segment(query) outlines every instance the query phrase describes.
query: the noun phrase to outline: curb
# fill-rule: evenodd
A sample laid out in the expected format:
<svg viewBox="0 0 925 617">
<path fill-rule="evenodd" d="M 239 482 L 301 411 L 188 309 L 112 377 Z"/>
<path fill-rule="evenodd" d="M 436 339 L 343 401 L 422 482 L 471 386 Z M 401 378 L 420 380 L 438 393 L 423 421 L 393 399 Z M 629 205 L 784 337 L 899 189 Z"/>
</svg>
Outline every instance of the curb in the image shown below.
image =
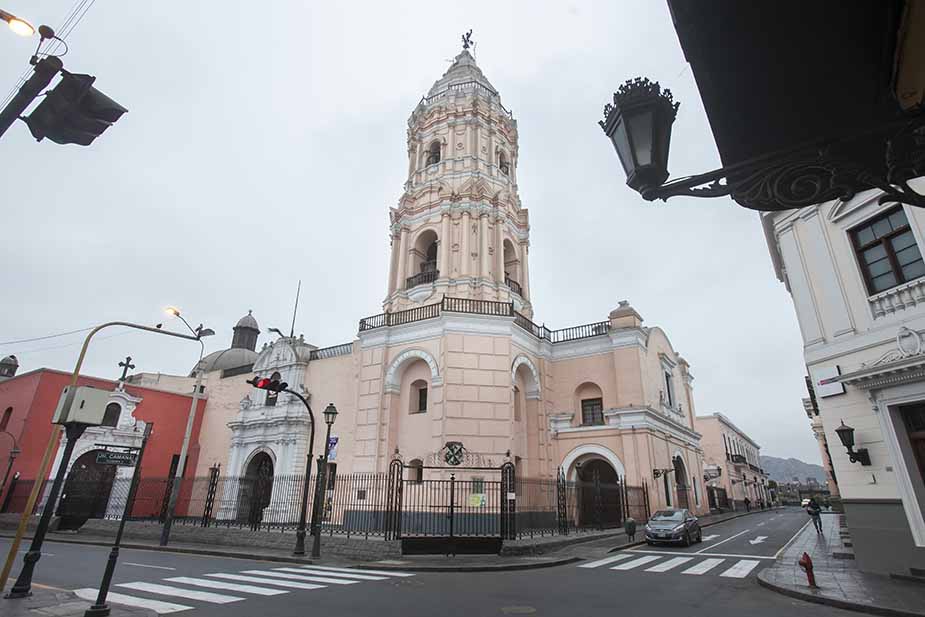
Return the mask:
<svg viewBox="0 0 925 617">
<path fill-rule="evenodd" d="M 797 599 L 812 603 L 830 606 L 846 610 L 893 617 L 924 617 L 925 613 L 908 611 L 879 606 L 861 604 L 801 591 L 773 583 L 767 580 L 764 575 L 766 571 L 762 570 L 757 576 L 758 584 L 767 589 Z"/>
<path fill-rule="evenodd" d="M 410 572 L 492 572 L 526 570 L 555 567 L 584 560 L 579 557 L 570 557 L 556 560 L 549 560 L 541 562 L 491 565 L 464 565 L 454 566 L 450 565 L 442 566 L 408 565 L 383 565 L 372 563 L 366 563 L 350 566 L 360 570 L 390 570 Z"/>
<path fill-rule="evenodd" d="M 310 565 L 314 563 L 311 559 L 303 559 L 296 557 L 281 556 L 232 551 L 225 551 L 182 547 L 160 546 L 144 544 L 127 543 L 123 542 L 119 545 L 121 549 L 142 550 L 161 552 L 198 555 L 273 562 L 305 564 Z M 45 541 L 69 544 L 111 547 L 112 541 L 48 538 L 47 536 Z M 0 533 L 0 538 L 13 538 L 14 536 Z M 22 539 L 32 539 L 29 535 Z"/>
</svg>

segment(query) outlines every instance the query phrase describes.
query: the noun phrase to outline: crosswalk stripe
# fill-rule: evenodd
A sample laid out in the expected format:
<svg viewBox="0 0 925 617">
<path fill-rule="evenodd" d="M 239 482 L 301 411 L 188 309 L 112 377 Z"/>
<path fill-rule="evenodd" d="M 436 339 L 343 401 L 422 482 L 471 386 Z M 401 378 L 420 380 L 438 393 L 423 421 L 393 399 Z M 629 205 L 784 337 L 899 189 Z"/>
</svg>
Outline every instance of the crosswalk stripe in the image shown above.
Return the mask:
<svg viewBox="0 0 925 617">
<path fill-rule="evenodd" d="M 630 570 L 650 562 L 655 561 L 661 558 L 660 556 L 649 555 L 635 559 L 632 561 L 621 564 L 611 568 L 611 570 Z"/>
<path fill-rule="evenodd" d="M 299 568 L 276 568 L 280 570 L 298 572 L 305 572 L 313 574 L 325 576 L 340 577 L 348 579 L 369 580 L 387 580 L 387 577 L 381 576 L 368 575 L 363 573 L 356 573 L 338 572 L 326 570 L 320 570 L 313 567 L 302 566 Z"/>
<path fill-rule="evenodd" d="M 221 589 L 266 596 L 285 594 L 289 591 L 243 584 L 197 578 L 180 576 L 182 577 L 172 577 L 164 579 L 166 581 L 179 583 L 201 587 L 216 589 Z"/>
<path fill-rule="evenodd" d="M 710 535 L 704 536 L 701 541 L 710 541 L 719 537 L 721 537 L 717 534 L 712 534 Z"/>
<path fill-rule="evenodd" d="M 721 577 L 745 578 L 760 562 L 757 560 L 750 560 L 744 559 L 738 561 L 735 565 L 720 574 Z"/>
<path fill-rule="evenodd" d="M 292 574 L 284 572 L 255 570 L 244 570 L 243 574 L 256 575 L 262 577 L 270 577 L 293 580 L 299 580 L 323 583 L 327 583 L 345 585 L 356 583 L 360 581 L 314 576 L 309 573 L 304 574 Z"/>
<path fill-rule="evenodd" d="M 358 573 L 370 574 L 394 577 L 411 577 L 415 574 L 410 573 L 395 571 L 372 570 L 364 569 L 360 570 L 340 567 L 310 565 L 302 567 L 321 570 L 328 570 L 334 572 Z"/>
<path fill-rule="evenodd" d="M 682 574 L 701 575 L 709 571 L 726 560 L 719 558 L 708 558 L 694 566 L 683 571 Z"/>
<path fill-rule="evenodd" d="M 244 600 L 244 598 L 236 596 L 193 590 L 189 590 L 177 587 L 144 582 L 119 583 L 115 586 L 146 592 L 157 594 L 161 594 L 173 597 L 179 597 L 219 604 L 225 604 Z"/>
<path fill-rule="evenodd" d="M 167 614 L 187 610 L 191 610 L 195 607 L 132 596 L 113 592 L 109 592 L 107 596 L 107 601 L 116 604 L 150 609 L 160 614 Z M 84 600 L 94 602 L 96 601 L 98 594 L 98 589 L 86 588 L 74 590 L 75 595 Z"/>
<path fill-rule="evenodd" d="M 271 579 L 266 577 L 248 576 L 237 574 L 215 573 L 205 575 L 205 576 L 245 582 L 275 585 L 281 587 L 297 589 L 312 590 L 325 588 L 325 585 L 311 584 L 311 583 L 286 580 Z"/>
<path fill-rule="evenodd" d="M 664 572 L 672 569 L 693 559 L 692 557 L 676 557 L 646 569 L 647 572 Z"/>
<path fill-rule="evenodd" d="M 622 553 L 615 556 L 591 562 L 577 566 L 580 568 L 596 568 L 607 564 L 612 563 L 626 559 L 634 555 L 626 553 Z"/>
</svg>

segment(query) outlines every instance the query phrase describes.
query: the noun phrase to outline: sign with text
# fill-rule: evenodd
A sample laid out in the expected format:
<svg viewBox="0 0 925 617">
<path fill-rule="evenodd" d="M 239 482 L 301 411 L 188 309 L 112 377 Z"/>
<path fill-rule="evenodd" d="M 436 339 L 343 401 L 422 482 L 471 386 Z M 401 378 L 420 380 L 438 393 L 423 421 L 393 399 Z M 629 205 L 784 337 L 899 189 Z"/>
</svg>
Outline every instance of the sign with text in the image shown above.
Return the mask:
<svg viewBox="0 0 925 617">
<path fill-rule="evenodd" d="M 101 451 L 97 453 L 96 462 L 103 465 L 132 466 L 136 464 L 137 458 L 137 454 L 133 452 L 105 451 Z"/>
</svg>

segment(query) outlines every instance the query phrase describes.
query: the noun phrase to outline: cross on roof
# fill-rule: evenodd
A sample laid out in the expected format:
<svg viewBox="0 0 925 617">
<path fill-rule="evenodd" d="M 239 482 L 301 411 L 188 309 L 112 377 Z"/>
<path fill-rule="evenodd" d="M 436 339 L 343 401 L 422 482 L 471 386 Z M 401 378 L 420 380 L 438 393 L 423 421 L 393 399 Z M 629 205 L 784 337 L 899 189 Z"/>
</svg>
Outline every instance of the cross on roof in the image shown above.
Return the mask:
<svg viewBox="0 0 925 617">
<path fill-rule="evenodd" d="M 131 364 L 132 356 L 127 356 L 124 362 L 119 361 L 118 366 L 123 368 L 122 374 L 119 380 L 123 382 L 126 380 L 128 370 L 135 368 L 135 364 Z"/>
</svg>

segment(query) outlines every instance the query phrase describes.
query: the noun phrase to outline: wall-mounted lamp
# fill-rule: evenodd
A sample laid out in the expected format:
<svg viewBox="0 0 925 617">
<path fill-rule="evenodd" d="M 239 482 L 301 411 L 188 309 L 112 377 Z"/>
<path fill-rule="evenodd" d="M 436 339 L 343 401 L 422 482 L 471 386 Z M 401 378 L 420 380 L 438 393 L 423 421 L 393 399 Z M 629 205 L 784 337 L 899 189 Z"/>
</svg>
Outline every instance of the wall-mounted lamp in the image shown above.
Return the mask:
<svg viewBox="0 0 925 617">
<path fill-rule="evenodd" d="M 854 429 L 846 425 L 842 419 L 840 427 L 835 430 L 844 447 L 846 447 L 849 457 L 850 462 L 855 463 L 859 462 L 864 466 L 870 466 L 871 462 L 867 448 L 854 449 L 855 440 L 854 439 Z"/>
<path fill-rule="evenodd" d="M 656 479 L 660 478 L 663 475 L 668 475 L 669 473 L 674 471 L 674 468 L 654 468 L 653 471 L 653 477 Z"/>
</svg>

